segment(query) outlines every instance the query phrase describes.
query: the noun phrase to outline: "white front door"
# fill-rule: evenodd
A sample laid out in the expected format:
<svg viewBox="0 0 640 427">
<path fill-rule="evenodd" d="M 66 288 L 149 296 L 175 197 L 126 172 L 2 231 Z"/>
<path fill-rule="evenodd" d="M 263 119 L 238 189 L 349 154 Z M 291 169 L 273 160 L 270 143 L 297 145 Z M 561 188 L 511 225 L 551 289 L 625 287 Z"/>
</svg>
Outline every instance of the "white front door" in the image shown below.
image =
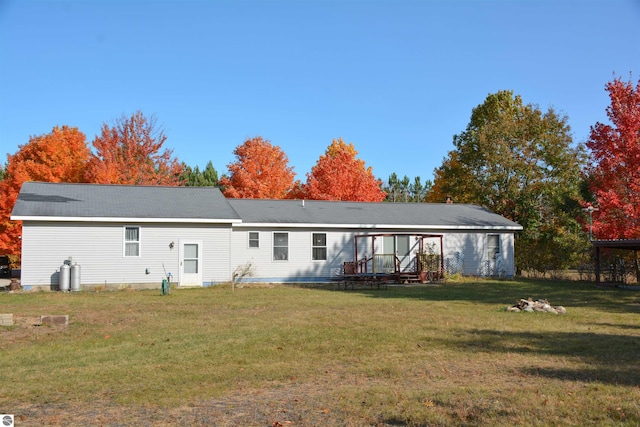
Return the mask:
<svg viewBox="0 0 640 427">
<path fill-rule="evenodd" d="M 202 286 L 202 241 L 197 241 L 185 240 L 180 242 L 180 271 L 179 286 Z"/>
</svg>

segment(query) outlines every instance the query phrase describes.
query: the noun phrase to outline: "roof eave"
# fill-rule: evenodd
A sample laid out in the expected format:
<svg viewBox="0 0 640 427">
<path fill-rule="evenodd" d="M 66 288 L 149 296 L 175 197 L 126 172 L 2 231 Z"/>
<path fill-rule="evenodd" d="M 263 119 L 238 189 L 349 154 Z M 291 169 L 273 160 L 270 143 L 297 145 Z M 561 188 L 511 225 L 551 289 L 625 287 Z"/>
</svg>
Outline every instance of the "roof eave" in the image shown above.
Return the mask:
<svg viewBox="0 0 640 427">
<path fill-rule="evenodd" d="M 26 216 L 16 215 L 11 217 L 11 220 L 22 221 L 39 221 L 62 222 L 102 222 L 141 223 L 197 223 L 220 224 L 233 224 L 240 223 L 241 219 L 235 219 L 227 218 L 223 219 L 207 218 L 152 218 L 130 217 L 67 217 L 45 216 Z"/>
<path fill-rule="evenodd" d="M 385 224 L 356 224 L 342 223 L 338 224 L 326 223 L 294 223 L 274 222 L 270 223 L 262 222 L 255 222 L 251 223 L 241 222 L 233 225 L 239 228 L 254 228 L 258 227 L 281 228 L 336 228 L 369 229 L 395 229 L 414 230 L 418 229 L 429 230 L 443 230 L 441 229 L 466 231 L 477 230 L 499 230 L 512 232 L 524 230 L 522 226 L 505 226 L 491 225 L 481 226 L 473 225 L 469 226 L 463 225 L 447 225 L 443 224 L 439 225 L 435 224 L 429 225 L 415 224 L 417 225 Z"/>
</svg>

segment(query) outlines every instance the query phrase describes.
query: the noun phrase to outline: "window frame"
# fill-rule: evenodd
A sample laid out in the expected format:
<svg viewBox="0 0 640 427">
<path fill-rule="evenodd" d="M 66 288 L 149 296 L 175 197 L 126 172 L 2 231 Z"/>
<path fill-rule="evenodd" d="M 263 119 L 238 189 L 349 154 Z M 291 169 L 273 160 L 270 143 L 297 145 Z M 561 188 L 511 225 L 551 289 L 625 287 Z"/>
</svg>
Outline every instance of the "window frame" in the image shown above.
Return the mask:
<svg viewBox="0 0 640 427">
<path fill-rule="evenodd" d="M 248 234 L 248 248 L 251 249 L 259 249 L 260 247 L 260 235 L 259 231 L 249 231 Z M 252 246 L 252 242 L 254 242 L 257 244 L 254 246 Z M 255 234 L 255 238 L 252 238 L 252 234 Z"/>
<path fill-rule="evenodd" d="M 273 237 L 272 244 L 272 257 L 273 261 L 285 262 L 289 260 L 289 232 L 273 232 L 272 237 Z M 276 245 L 276 235 L 286 235 L 286 246 Z M 276 249 L 280 249 L 283 248 L 287 248 L 283 259 L 276 256 Z"/>
<path fill-rule="evenodd" d="M 311 238 L 311 255 L 312 261 L 316 262 L 315 261 L 319 262 L 323 261 L 327 261 L 328 254 L 327 245 L 327 233 L 312 233 Z M 324 244 L 322 245 L 316 245 L 316 236 L 323 236 Z M 324 258 L 316 258 L 316 250 L 321 250 L 324 250 Z"/>
<path fill-rule="evenodd" d="M 501 241 L 500 234 L 487 234 L 487 242 L 486 246 L 487 254 L 487 258 L 490 260 L 497 260 L 502 251 L 501 250 Z M 497 245 L 490 245 L 491 241 L 494 237 L 495 238 Z M 493 249 L 493 253 L 491 253 L 492 251 Z"/>
<path fill-rule="evenodd" d="M 141 226 L 128 225 L 123 227 L 123 257 L 128 258 L 141 258 Z M 128 240 L 127 235 L 127 231 L 131 229 L 137 229 L 137 240 Z M 137 246 L 137 254 L 133 255 L 129 255 L 127 249 L 131 244 Z"/>
</svg>

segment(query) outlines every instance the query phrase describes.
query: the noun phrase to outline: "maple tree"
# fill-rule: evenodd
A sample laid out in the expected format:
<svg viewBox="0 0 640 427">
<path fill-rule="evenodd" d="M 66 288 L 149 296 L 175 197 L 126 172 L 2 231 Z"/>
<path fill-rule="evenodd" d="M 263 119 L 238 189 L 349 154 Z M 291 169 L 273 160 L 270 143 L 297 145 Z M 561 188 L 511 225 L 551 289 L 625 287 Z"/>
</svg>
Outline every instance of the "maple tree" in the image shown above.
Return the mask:
<svg viewBox="0 0 640 427">
<path fill-rule="evenodd" d="M 173 150 L 166 149 L 162 150 L 167 138 L 163 131 L 157 127 L 155 116 L 147 119 L 142 112 L 138 111 L 130 117 L 123 116 L 114 123 L 113 127 L 103 123 L 100 135 L 96 137 L 92 143 L 95 153 L 91 154 L 86 169 L 84 178 L 87 182 L 105 184 L 150 185 L 162 185 L 173 186 L 182 184 L 182 175 L 184 166 L 172 157 Z"/>
<path fill-rule="evenodd" d="M 300 190 L 306 199 L 317 200 L 366 201 L 377 202 L 384 200 L 386 196 L 386 192 L 382 190 L 382 182 L 373 175 L 372 167 L 366 167 L 364 161 L 357 158 L 357 151 L 352 143 L 346 144 L 342 138 L 332 140 L 326 151 L 312 168 L 311 172 L 307 174 L 307 181 Z"/>
<path fill-rule="evenodd" d="M 30 181 L 53 182 L 80 182 L 89 154 L 85 135 L 76 128 L 63 126 L 53 128 L 52 132 L 44 135 L 31 137 L 28 143 L 19 147 L 18 151 L 13 155 L 9 155 L 3 180 L 0 183 L 0 253 L 9 254 L 19 257 L 21 253 L 21 243 L 22 225 L 21 221 L 13 221 L 9 219 L 23 182 Z"/>
<path fill-rule="evenodd" d="M 514 96 L 513 91 L 501 91 L 487 96 L 484 103 L 473 109 L 470 121 L 465 131 L 453 138 L 454 148 L 436 171 L 433 186 L 428 195 L 428 202 L 443 202 L 448 195 L 456 202 L 478 204 L 519 223 L 524 229 L 516 238 L 516 259 L 519 268 L 544 272 L 549 269 L 561 269 L 574 263 L 583 251 L 576 249 L 589 245 L 586 236 L 575 231 L 580 229 L 577 218 L 581 216 L 580 177 L 585 158 L 583 146 L 573 144 L 566 116 L 560 116 L 552 109 L 544 112 L 534 105 L 524 104 L 520 96 Z"/>
<path fill-rule="evenodd" d="M 632 82 L 625 82 L 617 78 L 605 85 L 611 102 L 606 111 L 611 124 L 596 123 L 591 129 L 590 136 L 586 144 L 590 151 L 590 164 L 587 170 L 590 182 L 590 189 L 595 197 L 599 210 L 593 213 L 593 235 L 600 239 L 640 238 L 640 79 L 634 88 Z"/>
<path fill-rule="evenodd" d="M 224 195 L 231 198 L 282 199 L 291 197 L 292 191 L 296 188 L 294 168 L 288 166 L 288 158 L 281 148 L 273 145 L 268 141 L 259 136 L 248 139 L 234 150 L 237 160 L 227 166 L 229 171 L 229 176 L 223 176 L 218 183 L 223 187 Z"/>
</svg>

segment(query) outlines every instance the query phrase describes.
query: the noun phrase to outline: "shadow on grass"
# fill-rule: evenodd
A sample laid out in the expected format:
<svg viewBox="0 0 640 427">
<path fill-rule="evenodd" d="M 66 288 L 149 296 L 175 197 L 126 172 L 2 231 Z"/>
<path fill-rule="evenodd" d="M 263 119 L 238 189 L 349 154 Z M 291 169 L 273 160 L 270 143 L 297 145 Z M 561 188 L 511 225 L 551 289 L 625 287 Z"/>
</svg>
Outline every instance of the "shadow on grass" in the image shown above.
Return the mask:
<svg viewBox="0 0 640 427">
<path fill-rule="evenodd" d="M 475 353 L 482 352 L 508 354 L 534 354 L 565 357 L 589 366 L 575 369 L 567 368 L 556 368 L 529 366 L 522 369 L 524 374 L 557 379 L 590 382 L 596 381 L 615 385 L 640 386 L 640 366 L 637 362 L 637 358 L 640 353 L 640 337 L 635 336 L 584 332 L 549 332 L 539 333 L 489 330 L 481 329 L 458 329 L 452 336 L 438 339 L 439 342 L 466 352 Z"/>
<path fill-rule="evenodd" d="M 582 307 L 586 305 L 603 311 L 625 313 L 640 313 L 640 293 L 614 288 L 599 288 L 590 282 L 525 279 L 515 280 L 479 280 L 474 282 L 446 283 L 435 285 L 422 285 L 390 286 L 386 289 L 377 290 L 367 289 L 348 290 L 343 292 L 355 292 L 364 294 L 373 298 L 404 298 L 431 301 L 470 301 L 478 303 L 512 305 L 522 298 L 547 299 L 551 305 L 561 305 L 567 307 Z"/>
</svg>

